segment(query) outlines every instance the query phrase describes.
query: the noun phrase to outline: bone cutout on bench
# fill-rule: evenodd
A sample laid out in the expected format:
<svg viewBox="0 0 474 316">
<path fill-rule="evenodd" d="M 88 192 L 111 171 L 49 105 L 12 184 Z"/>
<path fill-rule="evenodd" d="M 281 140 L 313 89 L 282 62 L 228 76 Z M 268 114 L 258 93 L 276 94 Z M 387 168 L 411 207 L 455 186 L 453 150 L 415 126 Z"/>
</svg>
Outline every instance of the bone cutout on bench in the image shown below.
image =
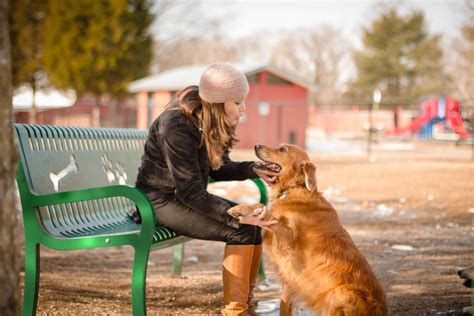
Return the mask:
<svg viewBox="0 0 474 316">
<path fill-rule="evenodd" d="M 60 181 L 71 173 L 74 172 L 74 173 L 78 173 L 78 167 L 75 161 L 74 155 L 70 155 L 70 162 L 68 166 L 67 166 L 57 174 L 56 174 L 52 172 L 50 174 L 50 178 L 53 183 L 54 189 L 57 193 L 59 190 L 59 183 Z"/>
</svg>

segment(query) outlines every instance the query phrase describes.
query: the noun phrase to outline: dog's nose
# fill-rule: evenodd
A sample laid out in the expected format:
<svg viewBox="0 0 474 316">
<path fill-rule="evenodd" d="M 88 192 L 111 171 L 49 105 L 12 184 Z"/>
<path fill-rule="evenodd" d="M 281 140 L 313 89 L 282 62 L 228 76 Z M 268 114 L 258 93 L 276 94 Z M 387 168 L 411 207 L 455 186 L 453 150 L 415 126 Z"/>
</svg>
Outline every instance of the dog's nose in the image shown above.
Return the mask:
<svg viewBox="0 0 474 316">
<path fill-rule="evenodd" d="M 261 148 L 262 146 L 258 144 L 256 145 L 255 146 L 255 150 L 257 150 Z"/>
</svg>

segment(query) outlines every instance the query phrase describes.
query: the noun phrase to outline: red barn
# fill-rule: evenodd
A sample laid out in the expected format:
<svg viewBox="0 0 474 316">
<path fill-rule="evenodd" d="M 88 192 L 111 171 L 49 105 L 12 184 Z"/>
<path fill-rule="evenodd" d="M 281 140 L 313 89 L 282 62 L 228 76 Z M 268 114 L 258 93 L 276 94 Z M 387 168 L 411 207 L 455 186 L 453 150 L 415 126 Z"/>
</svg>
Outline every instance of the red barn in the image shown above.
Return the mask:
<svg viewBox="0 0 474 316">
<path fill-rule="evenodd" d="M 303 81 L 286 72 L 271 66 L 246 67 L 235 65 L 247 76 L 250 86 L 250 92 L 246 101 L 247 109 L 237 130 L 237 137 L 241 140 L 237 143 L 236 148 L 250 148 L 259 143 L 274 146 L 280 143 L 293 143 L 305 149 L 306 129 L 308 125 L 308 85 Z M 177 91 L 189 85 L 198 85 L 200 77 L 208 65 L 190 66 L 177 68 L 132 82 L 129 87 L 131 92 L 137 93 L 137 128 L 146 129 L 149 125 L 163 110 L 164 106 L 170 102 L 175 96 Z"/>
</svg>

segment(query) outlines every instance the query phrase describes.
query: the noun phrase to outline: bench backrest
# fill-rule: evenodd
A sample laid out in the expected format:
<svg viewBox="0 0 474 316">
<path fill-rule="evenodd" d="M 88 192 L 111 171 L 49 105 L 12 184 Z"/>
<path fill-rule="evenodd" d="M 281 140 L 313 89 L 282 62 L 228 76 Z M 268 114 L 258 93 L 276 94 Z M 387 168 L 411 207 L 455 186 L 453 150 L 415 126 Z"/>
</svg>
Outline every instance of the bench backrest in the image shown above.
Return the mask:
<svg viewBox="0 0 474 316">
<path fill-rule="evenodd" d="M 37 194 L 42 194 L 119 184 L 125 184 L 134 185 L 140 164 L 148 131 L 128 129 L 86 128 L 38 125 L 16 124 L 15 126 L 21 159 L 30 190 Z"/>
<path fill-rule="evenodd" d="M 15 124 L 16 139 L 28 188 L 21 187 L 20 192 L 27 190 L 39 195 L 51 193 L 121 184 L 134 185 L 140 164 L 147 135 L 147 131 L 124 129 L 86 128 Z M 82 236 L 99 232 L 117 229 L 117 233 L 127 225 L 132 223 L 128 215 L 133 206 L 132 202 L 122 196 L 97 200 L 50 205 L 37 208 L 35 214 L 23 209 L 24 217 L 35 216 L 49 234 L 58 237 Z"/>
</svg>

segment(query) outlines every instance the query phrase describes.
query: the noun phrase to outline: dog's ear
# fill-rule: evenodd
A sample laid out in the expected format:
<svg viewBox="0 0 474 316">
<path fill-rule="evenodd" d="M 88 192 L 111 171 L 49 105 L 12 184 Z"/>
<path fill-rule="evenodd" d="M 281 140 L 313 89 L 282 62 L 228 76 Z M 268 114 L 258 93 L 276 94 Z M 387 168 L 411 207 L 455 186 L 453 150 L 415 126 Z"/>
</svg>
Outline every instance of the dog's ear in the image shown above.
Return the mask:
<svg viewBox="0 0 474 316">
<path fill-rule="evenodd" d="M 316 171 L 316 167 L 313 163 L 309 161 L 306 161 L 302 163 L 302 167 L 305 177 L 305 184 L 308 190 L 311 191 L 316 189 L 317 191 Z"/>
</svg>

